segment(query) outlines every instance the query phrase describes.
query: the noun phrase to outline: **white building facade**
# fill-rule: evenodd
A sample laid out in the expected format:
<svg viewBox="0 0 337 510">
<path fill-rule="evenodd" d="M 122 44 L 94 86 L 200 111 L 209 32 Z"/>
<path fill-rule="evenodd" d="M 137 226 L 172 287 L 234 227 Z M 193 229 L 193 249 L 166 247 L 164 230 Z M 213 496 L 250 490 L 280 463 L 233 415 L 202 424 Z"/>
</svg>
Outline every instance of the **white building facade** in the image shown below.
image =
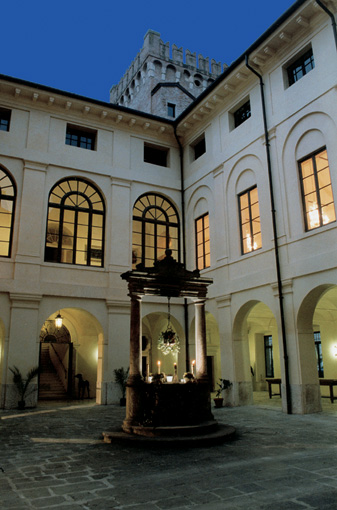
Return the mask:
<svg viewBox="0 0 337 510">
<path fill-rule="evenodd" d="M 335 203 L 337 192 L 336 121 L 337 49 L 333 22 L 337 4 L 299 0 L 264 34 L 189 105 L 175 121 L 119 106 L 97 101 L 0 75 L 0 361 L 1 407 L 17 406 L 10 369 L 15 365 L 24 373 L 42 363 L 42 344 L 46 344 L 68 397 L 74 390 L 74 373 L 81 373 L 90 382 L 91 394 L 99 404 L 115 403 L 120 396 L 114 381 L 114 370 L 129 363 L 130 302 L 120 275 L 140 262 L 149 267 L 170 248 L 174 257 L 214 282 L 209 288 L 206 323 L 209 376 L 213 385 L 222 377 L 234 382 L 226 398 L 231 405 L 253 404 L 254 391 L 267 390 L 266 378 L 281 379 L 283 411 L 303 414 L 321 410 L 321 395 L 328 396 L 328 389 L 319 382 L 335 378 L 337 367 L 337 277 L 335 247 L 337 237 Z M 194 304 L 171 299 L 171 322 L 180 339 L 180 351 L 166 356 L 158 347 L 158 339 L 168 320 L 168 302 L 159 298 L 144 298 L 142 305 L 142 373 L 155 372 L 159 360 L 162 371 L 170 375 L 176 362 L 180 378 L 194 360 Z M 49 389 L 40 375 L 39 391 L 31 396 L 31 405 Z M 56 328 L 54 320 L 59 312 L 63 319 L 63 328 Z"/>
</svg>

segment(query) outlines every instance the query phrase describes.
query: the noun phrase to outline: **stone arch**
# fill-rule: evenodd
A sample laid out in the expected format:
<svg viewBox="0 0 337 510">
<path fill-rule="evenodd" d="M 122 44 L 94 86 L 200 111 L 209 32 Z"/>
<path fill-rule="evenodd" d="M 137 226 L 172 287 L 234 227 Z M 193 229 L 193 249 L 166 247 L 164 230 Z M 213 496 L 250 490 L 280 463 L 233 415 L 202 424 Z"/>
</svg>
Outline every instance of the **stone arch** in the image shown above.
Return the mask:
<svg viewBox="0 0 337 510">
<path fill-rule="evenodd" d="M 300 183 L 298 165 L 298 160 L 325 146 L 327 148 L 330 170 L 330 174 L 334 198 L 336 201 L 337 189 L 337 167 L 336 162 L 337 154 L 337 150 L 335 142 L 337 135 L 337 130 L 335 122 L 328 114 L 321 112 L 313 112 L 300 118 L 294 125 L 287 135 L 284 142 L 282 150 L 282 175 L 281 173 L 282 185 L 280 188 L 282 193 L 282 202 L 285 204 L 284 211 L 285 222 L 287 233 L 290 239 L 296 237 L 302 236 L 305 227 L 304 223 Z M 293 220 L 298 217 L 298 221 Z"/>
<path fill-rule="evenodd" d="M 272 353 L 273 377 L 281 378 L 280 348 L 279 347 L 277 322 L 273 312 L 270 307 L 263 302 L 259 300 L 252 299 L 243 305 L 238 311 L 235 317 L 233 327 L 233 349 L 234 371 L 234 400 L 237 405 L 251 403 L 253 399 L 253 391 L 267 391 L 266 378 L 266 369 L 265 358 L 264 337 L 268 336 L 272 337 Z"/>
<path fill-rule="evenodd" d="M 155 76 L 161 78 L 162 70 L 162 64 L 159 60 L 155 60 L 153 61 L 154 67 Z"/>
<path fill-rule="evenodd" d="M 202 74 L 196 73 L 194 76 L 194 85 L 198 88 L 202 87 L 203 79 L 201 75 Z"/>
<path fill-rule="evenodd" d="M 229 177 L 225 186 L 225 207 L 227 242 L 230 258 L 237 258 L 241 256 L 241 248 L 240 219 L 238 201 L 238 194 L 255 186 L 257 186 L 259 204 L 262 239 L 262 249 L 272 244 L 272 225 L 270 219 L 270 203 L 268 182 L 262 162 L 257 156 L 250 154 L 239 159 L 233 166 L 229 173 Z"/>
<path fill-rule="evenodd" d="M 76 307 L 67 307 L 53 311 L 41 326 L 40 341 L 42 341 L 46 338 L 54 336 L 56 341 L 53 346 L 49 349 L 48 355 L 66 391 L 68 397 L 77 398 L 77 382 L 74 378 L 75 374 L 81 373 L 84 379 L 89 381 L 90 387 L 90 398 L 96 398 L 97 403 L 101 403 L 99 394 L 96 394 L 96 387 L 100 387 L 102 382 L 103 370 L 103 329 L 97 318 L 85 309 Z M 58 333 L 55 333 L 56 329 L 54 323 L 57 312 L 61 314 L 63 321 L 62 327 Z M 46 384 L 40 376 L 40 397 L 48 398 L 48 392 L 43 392 L 42 384 Z M 55 349 L 55 343 L 61 345 Z M 40 356 L 40 365 L 43 359 Z M 46 329 L 46 335 L 42 332 Z M 48 342 L 49 346 L 54 342 Z M 71 344 L 71 348 L 67 347 Z"/>
<path fill-rule="evenodd" d="M 175 82 L 176 76 L 176 70 L 175 66 L 174 66 L 170 64 L 166 67 L 166 82 Z"/>
</svg>

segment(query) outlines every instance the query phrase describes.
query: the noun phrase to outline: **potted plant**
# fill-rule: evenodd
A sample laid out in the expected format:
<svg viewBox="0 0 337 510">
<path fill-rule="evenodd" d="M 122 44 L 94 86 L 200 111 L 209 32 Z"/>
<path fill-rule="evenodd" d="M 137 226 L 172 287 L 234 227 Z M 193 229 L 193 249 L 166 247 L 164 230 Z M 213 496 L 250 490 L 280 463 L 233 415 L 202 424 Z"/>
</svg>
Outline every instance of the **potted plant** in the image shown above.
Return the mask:
<svg viewBox="0 0 337 510">
<path fill-rule="evenodd" d="M 29 388 L 31 381 L 38 375 L 39 371 L 39 367 L 35 367 L 28 372 L 26 378 L 23 377 L 18 367 L 14 366 L 15 367 L 9 369 L 13 374 L 13 381 L 19 395 L 20 399 L 18 402 L 18 409 L 25 409 L 25 398 L 26 398 L 37 390 L 37 388 Z"/>
<path fill-rule="evenodd" d="M 118 369 L 114 369 L 115 379 L 115 383 L 117 383 L 120 388 L 122 395 L 120 399 L 120 406 L 125 406 L 126 404 L 126 396 L 125 398 L 126 392 L 126 384 L 128 376 L 129 370 L 129 368 L 125 370 L 124 367 L 122 367 Z"/>
<path fill-rule="evenodd" d="M 215 407 L 217 408 L 222 407 L 224 398 L 223 400 L 222 393 L 223 391 L 229 389 L 232 385 L 232 383 L 228 380 L 220 378 L 218 382 L 217 381 L 218 389 L 216 390 L 216 394 L 214 399 Z"/>
</svg>

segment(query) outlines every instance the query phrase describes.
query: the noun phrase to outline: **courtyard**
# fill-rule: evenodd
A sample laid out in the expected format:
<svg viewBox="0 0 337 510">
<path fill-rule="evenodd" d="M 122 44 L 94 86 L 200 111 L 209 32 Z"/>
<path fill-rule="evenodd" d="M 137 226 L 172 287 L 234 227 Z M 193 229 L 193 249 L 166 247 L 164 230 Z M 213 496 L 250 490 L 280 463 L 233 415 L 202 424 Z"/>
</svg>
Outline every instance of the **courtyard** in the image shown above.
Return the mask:
<svg viewBox="0 0 337 510">
<path fill-rule="evenodd" d="M 260 510 L 332 510 L 337 508 L 337 404 L 331 404 L 329 399 L 323 400 L 323 412 L 309 415 L 287 415 L 281 412 L 280 397 L 268 398 L 268 392 L 254 393 L 254 406 L 213 409 L 214 416 L 220 423 L 235 426 L 238 435 L 234 441 L 210 447 L 194 448 L 153 448 L 128 442 L 107 444 L 102 441 L 102 432 L 122 423 L 126 409 L 115 405 L 97 406 L 92 401 L 48 403 L 41 401 L 36 409 L 0 411 L 0 498 L 2 510 L 53 508 L 61 509 L 142 510 L 190 509 L 197 510 L 239 509 Z"/>
</svg>

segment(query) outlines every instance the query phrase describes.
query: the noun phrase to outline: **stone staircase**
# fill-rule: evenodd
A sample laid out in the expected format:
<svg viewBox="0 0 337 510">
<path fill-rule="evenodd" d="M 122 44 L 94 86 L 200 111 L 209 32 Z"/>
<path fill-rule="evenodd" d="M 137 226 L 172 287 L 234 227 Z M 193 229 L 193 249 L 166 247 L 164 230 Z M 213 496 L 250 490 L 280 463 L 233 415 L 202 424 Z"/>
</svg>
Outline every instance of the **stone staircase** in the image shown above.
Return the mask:
<svg viewBox="0 0 337 510">
<path fill-rule="evenodd" d="M 50 358 L 49 351 L 49 343 L 41 344 L 40 364 L 39 391 L 39 400 L 62 400 L 67 398 L 67 394 L 62 383 Z"/>
</svg>

